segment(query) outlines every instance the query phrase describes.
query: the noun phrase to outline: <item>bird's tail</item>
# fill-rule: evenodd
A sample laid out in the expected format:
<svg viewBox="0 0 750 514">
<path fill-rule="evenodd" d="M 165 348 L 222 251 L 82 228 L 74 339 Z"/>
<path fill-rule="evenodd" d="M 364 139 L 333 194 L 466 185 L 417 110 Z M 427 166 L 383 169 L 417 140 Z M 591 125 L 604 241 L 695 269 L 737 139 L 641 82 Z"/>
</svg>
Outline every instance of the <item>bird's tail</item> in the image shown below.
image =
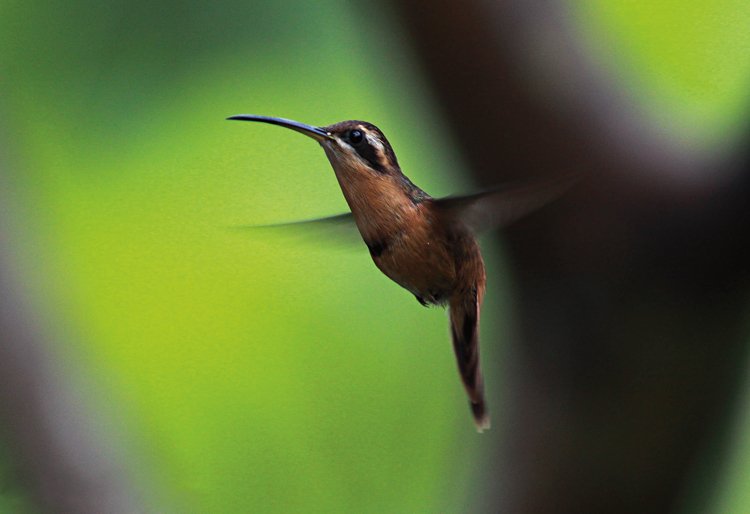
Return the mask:
<svg viewBox="0 0 750 514">
<path fill-rule="evenodd" d="M 477 429 L 480 432 L 490 427 L 490 420 L 485 401 L 483 382 L 479 361 L 479 324 L 480 302 L 475 287 L 467 294 L 455 295 L 450 301 L 449 312 L 453 345 L 461 378 L 468 395 L 471 409 Z"/>
</svg>

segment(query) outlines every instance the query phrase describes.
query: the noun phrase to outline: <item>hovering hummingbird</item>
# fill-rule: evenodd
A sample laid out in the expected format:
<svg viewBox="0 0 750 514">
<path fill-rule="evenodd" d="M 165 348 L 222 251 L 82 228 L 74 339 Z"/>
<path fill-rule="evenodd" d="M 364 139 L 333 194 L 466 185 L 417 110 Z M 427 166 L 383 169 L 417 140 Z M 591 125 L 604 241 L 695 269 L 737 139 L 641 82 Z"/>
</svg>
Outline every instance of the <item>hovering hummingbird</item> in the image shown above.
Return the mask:
<svg viewBox="0 0 750 514">
<path fill-rule="evenodd" d="M 353 220 L 375 264 L 384 274 L 414 295 L 421 305 L 448 306 L 453 346 L 463 384 L 466 390 L 477 430 L 481 432 L 490 426 L 479 361 L 479 321 L 486 283 L 485 267 L 476 234 L 485 229 L 509 224 L 560 194 L 570 181 L 563 180 L 491 190 L 460 197 L 433 198 L 414 184 L 402 173 L 394 151 L 381 130 L 369 122 L 350 120 L 323 127 L 315 127 L 287 119 L 254 115 L 235 115 L 227 119 L 268 123 L 297 131 L 317 141 L 326 152 L 351 213 L 302 222 L 345 222 Z"/>
</svg>

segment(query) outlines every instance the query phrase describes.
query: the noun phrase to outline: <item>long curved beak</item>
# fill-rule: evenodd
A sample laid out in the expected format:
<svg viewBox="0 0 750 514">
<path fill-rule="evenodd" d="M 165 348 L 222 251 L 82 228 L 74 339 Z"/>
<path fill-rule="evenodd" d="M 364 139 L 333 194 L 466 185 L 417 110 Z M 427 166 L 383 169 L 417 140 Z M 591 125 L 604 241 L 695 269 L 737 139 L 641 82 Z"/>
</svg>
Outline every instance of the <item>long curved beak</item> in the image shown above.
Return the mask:
<svg viewBox="0 0 750 514">
<path fill-rule="evenodd" d="M 284 127 L 294 130 L 310 137 L 320 142 L 333 139 L 331 135 L 323 129 L 304 124 L 299 122 L 282 118 L 271 117 L 256 115 L 247 115 L 243 114 L 228 117 L 227 120 L 253 121 L 267 123 Z"/>
</svg>

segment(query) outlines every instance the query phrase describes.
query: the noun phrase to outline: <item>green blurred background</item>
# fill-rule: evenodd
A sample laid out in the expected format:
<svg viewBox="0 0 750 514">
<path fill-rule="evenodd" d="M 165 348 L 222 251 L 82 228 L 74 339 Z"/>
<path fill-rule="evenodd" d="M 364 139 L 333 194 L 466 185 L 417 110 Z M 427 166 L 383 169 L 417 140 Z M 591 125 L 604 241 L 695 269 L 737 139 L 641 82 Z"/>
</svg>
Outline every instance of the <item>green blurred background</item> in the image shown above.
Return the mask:
<svg viewBox="0 0 750 514">
<path fill-rule="evenodd" d="M 41 2 L 0 2 L 0 146 L 6 155 L 11 186 L 14 251 L 25 266 L 21 272 L 77 385 L 100 416 L 96 425 L 113 442 L 145 499 L 155 510 L 181 512 L 469 512 L 482 476 L 482 463 L 497 438 L 475 434 L 453 360 L 444 312 L 425 308 L 374 269 L 364 245 L 348 249 L 326 241 L 237 233 L 232 226 L 293 220 L 341 213 L 347 208 L 321 149 L 310 140 L 275 127 L 227 122 L 225 116 L 246 112 L 282 116 L 321 126 L 348 118 L 372 121 L 386 132 L 408 177 L 435 196 L 472 189 L 397 26 L 384 7 L 346 2 Z M 591 0 L 575 4 L 572 12 L 592 54 L 601 59 L 657 119 L 699 144 L 730 133 L 738 121 L 747 86 L 748 68 L 736 65 L 750 54 L 750 4 L 744 1 L 657 3 Z M 0 512 L 16 512 L 31 508 L 22 486 L 14 481 L 7 449 L 0 447 Z M 734 463 L 722 497 L 722 512 L 750 512 L 750 498 L 741 479 L 750 467 L 744 456 Z M 509 335 L 506 320 L 483 318 L 483 351 L 488 362 L 502 359 L 502 340 Z M 492 279 L 487 296 L 489 312 L 510 297 L 510 282 Z M 502 273 L 498 249 L 484 241 L 491 278 Z M 501 398 L 489 399 L 496 418 L 502 418 Z M 489 390 L 503 380 L 489 374 Z"/>
</svg>

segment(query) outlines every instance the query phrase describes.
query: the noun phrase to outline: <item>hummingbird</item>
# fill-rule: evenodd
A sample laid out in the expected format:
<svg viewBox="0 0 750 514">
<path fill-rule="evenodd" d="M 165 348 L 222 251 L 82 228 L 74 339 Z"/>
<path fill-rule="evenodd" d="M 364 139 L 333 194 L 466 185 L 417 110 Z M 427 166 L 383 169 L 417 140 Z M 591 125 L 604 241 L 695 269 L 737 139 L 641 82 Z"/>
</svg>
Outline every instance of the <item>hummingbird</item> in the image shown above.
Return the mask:
<svg viewBox="0 0 750 514">
<path fill-rule="evenodd" d="M 394 151 L 382 131 L 370 122 L 353 120 L 317 127 L 282 118 L 241 114 L 226 119 L 267 123 L 296 131 L 317 141 L 325 152 L 351 212 L 297 223 L 345 223 L 353 221 L 375 264 L 385 275 L 414 295 L 422 306 L 447 306 L 454 353 L 476 427 L 479 432 L 489 428 L 490 422 L 479 359 L 479 325 L 481 308 L 486 288 L 486 271 L 476 234 L 489 228 L 506 225 L 541 206 L 561 193 L 568 181 L 554 180 L 541 184 L 501 187 L 465 196 L 434 198 L 411 182 L 402 172 Z"/>
</svg>

